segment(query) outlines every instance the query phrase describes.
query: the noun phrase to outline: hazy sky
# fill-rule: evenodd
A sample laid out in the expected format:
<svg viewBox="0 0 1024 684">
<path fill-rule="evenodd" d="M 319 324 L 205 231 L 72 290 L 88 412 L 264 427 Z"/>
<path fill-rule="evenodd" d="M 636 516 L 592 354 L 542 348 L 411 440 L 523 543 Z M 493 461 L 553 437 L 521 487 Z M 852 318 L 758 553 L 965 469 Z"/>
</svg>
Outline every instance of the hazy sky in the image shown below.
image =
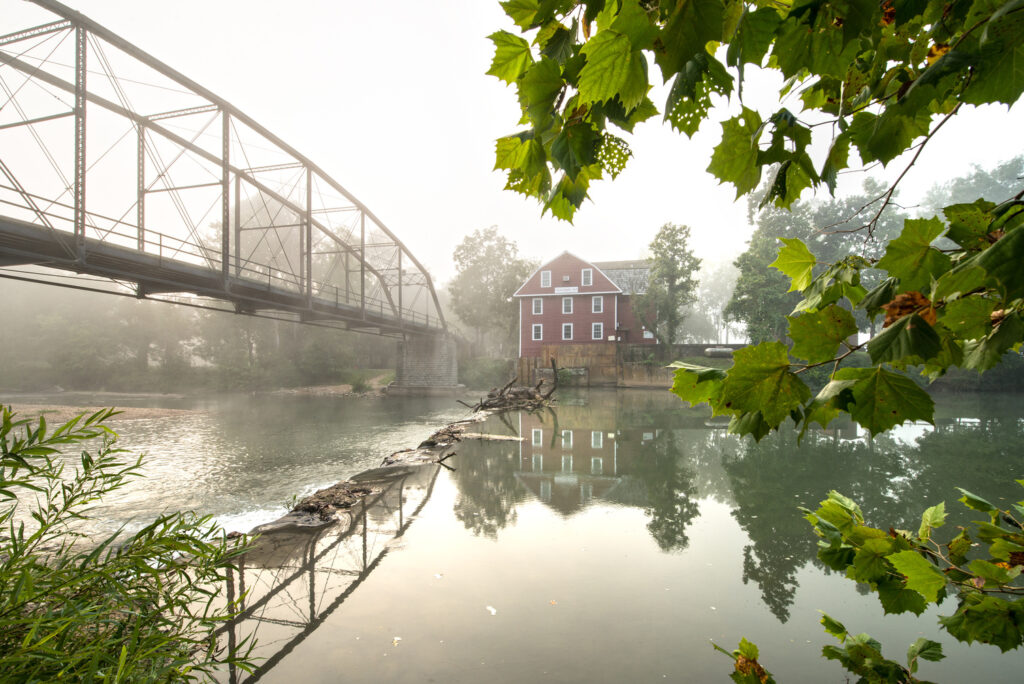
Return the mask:
<svg viewBox="0 0 1024 684">
<path fill-rule="evenodd" d="M 368 206 L 407 244 L 440 284 L 452 276 L 451 253 L 460 240 L 475 229 L 495 225 L 529 257 L 544 260 L 568 249 L 589 260 L 638 259 L 663 222 L 690 224 L 697 254 L 709 260 L 730 259 L 742 251 L 749 232 L 744 201 L 735 204 L 732 186 L 721 186 L 704 170 L 721 128 L 715 123 L 690 141 L 653 119 L 630 139 L 636 157 L 616 182 L 598 182 L 573 225 L 542 216 L 536 202 L 503 190 L 504 175 L 493 171 L 493 139 L 515 131 L 518 111 L 513 89 L 485 74 L 494 50 L 486 35 L 510 26 L 496 0 L 390 0 L 383 2 L 340 0 L 174 0 L 69 0 L 68 4 L 234 104 L 311 159 Z M 1007 113 L 1005 107 L 967 112 L 946 126 L 922 157 L 918 169 L 905 183 L 904 199 L 912 197 L 936 181 L 935 168 L 955 177 L 973 162 L 986 166 L 1019 154 L 1024 136 L 1024 107 Z M 22 0 L 0 0 L 0 34 L 27 27 L 41 15 Z M 766 98 L 771 92 L 748 81 L 746 96 Z M 847 176 L 850 189 L 859 187 L 863 176 Z M 889 166 L 890 177 L 902 169 L 898 159 Z"/>
</svg>

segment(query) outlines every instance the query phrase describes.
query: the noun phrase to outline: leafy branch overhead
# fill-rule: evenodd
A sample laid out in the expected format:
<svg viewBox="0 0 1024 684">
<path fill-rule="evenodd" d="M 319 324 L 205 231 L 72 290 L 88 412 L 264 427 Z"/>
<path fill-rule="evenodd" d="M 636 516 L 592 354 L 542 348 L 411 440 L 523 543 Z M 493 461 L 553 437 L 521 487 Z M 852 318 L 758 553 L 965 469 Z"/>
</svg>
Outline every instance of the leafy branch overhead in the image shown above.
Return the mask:
<svg viewBox="0 0 1024 684">
<path fill-rule="evenodd" d="M 522 108 L 521 131 L 497 142 L 498 168 L 508 171 L 508 188 L 536 198 L 556 216 L 570 221 L 594 180 L 619 173 L 631 153 L 621 135 L 659 112 L 650 97 L 652 63 L 669 89 L 663 118 L 688 136 L 710 121 L 715 96 L 741 96 L 748 64 L 778 72 L 787 79 L 779 96 L 797 93 L 802 110 L 756 111 L 745 105 L 722 125 L 722 136 L 707 169 L 742 195 L 752 193 L 768 174 L 765 202 L 789 208 L 807 188 L 835 189 L 837 175 L 855 162 L 887 164 L 904 152 L 913 151 L 911 166 L 932 136 L 966 105 L 1016 102 L 1024 90 L 1024 1 L 972 0 L 951 3 L 862 0 L 675 0 L 510 0 L 502 4 L 521 34 L 501 31 L 490 36 L 498 49 L 490 72 L 516 88 Z M 846 414 L 874 435 L 907 421 L 932 421 L 933 400 L 907 373 L 915 369 L 930 381 L 954 367 L 986 371 L 1024 340 L 1024 229 L 1024 190 L 1014 186 L 1005 195 L 945 206 L 940 215 L 906 220 L 901 233 L 876 254 L 847 254 L 823 263 L 800 238 L 784 238 L 773 267 L 790 279 L 790 290 L 801 296 L 779 337 L 742 350 L 727 373 L 677 365 L 675 393 L 690 403 L 708 402 L 715 414 L 731 416 L 730 430 L 760 439 L 790 419 L 803 430 Z M 861 227 L 871 236 L 909 166 L 891 186 L 852 214 L 874 213 Z M 881 332 L 861 342 L 854 312 L 872 321 L 883 318 Z M 821 366 L 830 374 L 816 394 L 806 373 Z M 817 163 L 811 149 L 829 150 Z"/>
<path fill-rule="evenodd" d="M 637 124 L 660 114 L 649 95 L 655 77 L 648 64 L 654 64 L 669 93 L 662 107 L 664 121 L 689 137 L 710 120 L 714 97 L 742 96 L 747 64 L 775 70 L 787 79 L 779 96 L 798 92 L 802 113 L 784 107 L 762 113 L 745 107 L 722 125 L 722 136 L 707 169 L 722 181 L 735 185 L 738 197 L 755 189 L 765 173 L 773 174 L 765 201 L 788 207 L 806 189 L 824 186 L 834 193 L 838 173 L 850 166 L 852 150 L 863 163 L 887 163 L 926 139 L 963 104 L 1016 103 L 1024 90 L 1024 8 L 1018 0 L 977 0 L 961 2 L 834 0 L 509 0 L 501 4 L 519 32 L 499 31 L 490 36 L 496 52 L 488 73 L 515 87 L 522 110 L 521 131 L 498 141 L 496 168 L 507 171 L 508 188 L 540 200 L 545 212 L 569 221 L 587 196 L 590 183 L 607 175 L 614 179 L 631 155 L 627 144 L 616 132 L 631 133 Z M 829 150 L 824 159 L 814 162 L 811 147 Z"/>
</svg>

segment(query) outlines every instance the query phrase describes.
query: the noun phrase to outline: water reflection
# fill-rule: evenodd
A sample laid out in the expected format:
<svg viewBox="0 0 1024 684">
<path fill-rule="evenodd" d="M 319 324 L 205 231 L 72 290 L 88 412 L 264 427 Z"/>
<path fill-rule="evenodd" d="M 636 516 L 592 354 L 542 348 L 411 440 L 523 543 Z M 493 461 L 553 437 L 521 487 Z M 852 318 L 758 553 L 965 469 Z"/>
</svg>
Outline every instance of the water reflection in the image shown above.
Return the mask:
<svg viewBox="0 0 1024 684">
<path fill-rule="evenodd" d="M 1012 413 L 962 407 L 962 415 L 943 415 L 935 430 L 910 430 L 869 440 L 850 423 L 803 437 L 785 430 L 757 444 L 726 434 L 722 424 L 662 393 L 593 393 L 545 412 L 512 414 L 490 420 L 480 428 L 521 441 L 465 441 L 457 447 L 453 473 L 433 467 L 368 474 L 380 491 L 329 529 L 267 535 L 230 578 L 231 596 L 247 591 L 244 614 L 223 633 L 230 642 L 255 633 L 262 662 L 253 675 L 228 670 L 226 680 L 256 681 L 275 668 L 275 679 L 288 679 L 321 659 L 310 679 L 328 681 L 338 663 L 355 662 L 352 681 L 417 681 L 445 672 L 456 681 L 479 681 L 467 668 L 479 661 L 503 663 L 493 681 L 521 681 L 525 667 L 558 668 L 559 656 L 545 650 L 544 629 L 582 630 L 614 615 L 620 631 L 607 621 L 583 639 L 620 639 L 627 652 L 647 642 L 629 641 L 642 623 L 660 635 L 687 630 L 687 637 L 644 659 L 630 657 L 629 667 L 653 677 L 666 653 L 680 653 L 678 667 L 720 672 L 722 663 L 702 661 L 708 633 L 725 642 L 743 635 L 768 641 L 763 622 L 791 643 L 821 637 L 816 618 L 796 601 L 803 581 L 805 595 L 841 591 L 821 580 L 832 573 L 815 559 L 816 540 L 797 507 L 813 507 L 833 487 L 859 501 L 870 524 L 916 529 L 924 507 L 946 500 L 952 525 L 972 517 L 954 502 L 956 484 L 1004 505 L 1021 498 L 1012 478 L 1023 475 L 1024 427 Z M 775 658 L 795 663 L 789 681 L 821 681 L 820 644 L 791 656 L 775 643 Z M 594 654 L 592 670 L 577 681 L 598 681 L 610 662 Z M 392 553 L 418 515 L 425 517 L 400 553 Z M 443 568 L 447 578 L 425 588 L 423 578 Z M 727 627 L 706 628 L 713 618 L 693 616 L 713 610 Z M 551 578 L 588 573 L 589 581 L 557 583 Z M 876 629 L 863 609 L 853 617 L 868 632 Z M 636 542 L 645 524 L 648 552 Z M 498 604 L 499 620 L 485 611 Z M 479 653 L 460 644 L 472 640 Z M 758 594 L 765 609 L 753 609 Z M 513 659 L 513 641 L 523 653 Z M 608 643 L 594 653 L 615 650 Z M 280 662 L 301 647 L 288 664 Z M 536 646 L 528 637 L 539 630 Z"/>
<path fill-rule="evenodd" d="M 429 498 L 438 474 L 437 467 L 394 468 L 367 472 L 356 479 L 376 491 L 347 512 L 338 512 L 338 522 L 318 529 L 294 529 L 265 534 L 256 541 L 254 549 L 241 558 L 237 566 L 228 572 L 226 597 L 230 601 L 242 596 L 237 617 L 218 631 L 218 637 L 232 649 L 245 640 L 255 640 L 254 657 L 259 666 L 249 674 L 230 665 L 220 678 L 232 683 L 258 681 L 322 625 L 370 575 L 386 556 L 396 540 L 403 536 Z"/>
</svg>

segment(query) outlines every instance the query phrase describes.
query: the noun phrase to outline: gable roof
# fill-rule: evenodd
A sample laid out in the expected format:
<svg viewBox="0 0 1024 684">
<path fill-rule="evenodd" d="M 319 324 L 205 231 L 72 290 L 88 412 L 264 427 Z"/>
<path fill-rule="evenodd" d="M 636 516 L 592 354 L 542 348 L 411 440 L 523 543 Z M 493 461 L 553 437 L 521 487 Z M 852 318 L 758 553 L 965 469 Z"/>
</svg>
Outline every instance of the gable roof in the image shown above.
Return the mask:
<svg viewBox="0 0 1024 684">
<path fill-rule="evenodd" d="M 516 297 L 573 294 L 619 293 L 623 290 L 596 265 L 566 251 L 537 268 L 512 296 Z M 583 286 L 579 279 L 579 274 L 583 268 L 593 269 L 591 285 Z M 545 270 L 553 272 L 550 286 L 542 288 L 540 284 L 540 273 Z M 568 276 L 568 281 L 562 280 L 563 276 Z"/>
<path fill-rule="evenodd" d="M 594 262 L 594 266 L 598 268 L 613 282 L 619 287 L 624 294 L 633 295 L 642 294 L 646 292 L 650 274 L 650 262 L 646 260 L 621 260 L 623 261 Z"/>
</svg>

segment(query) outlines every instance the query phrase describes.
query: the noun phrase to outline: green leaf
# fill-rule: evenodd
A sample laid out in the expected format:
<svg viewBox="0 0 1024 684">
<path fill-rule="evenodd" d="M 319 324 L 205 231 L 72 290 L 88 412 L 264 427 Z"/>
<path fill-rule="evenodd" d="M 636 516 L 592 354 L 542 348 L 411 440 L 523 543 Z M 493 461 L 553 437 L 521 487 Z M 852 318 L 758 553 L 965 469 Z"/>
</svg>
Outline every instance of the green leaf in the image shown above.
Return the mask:
<svg viewBox="0 0 1024 684">
<path fill-rule="evenodd" d="M 490 69 L 485 73 L 495 76 L 509 84 L 515 83 L 526 69 L 533 61 L 529 44 L 525 39 L 505 31 L 499 31 L 490 35 L 489 39 L 496 45 L 496 51 Z"/>
<path fill-rule="evenodd" d="M 941 323 L 955 333 L 963 340 L 979 339 L 988 335 L 992 327 L 991 317 L 995 304 L 992 300 L 978 296 L 968 296 L 946 303 L 942 310 Z"/>
<path fill-rule="evenodd" d="M 500 3 L 508 16 L 522 29 L 530 29 L 538 12 L 539 6 L 538 0 L 507 0 Z"/>
<path fill-rule="evenodd" d="M 675 368 L 673 385 L 670 391 L 692 406 L 709 401 L 719 393 L 726 374 L 725 370 L 714 368 L 697 366 L 680 362 L 675 362 L 668 367 Z"/>
<path fill-rule="evenodd" d="M 1013 22 L 1014 17 L 1004 17 L 1003 22 L 1010 31 L 1015 31 L 1017 35 L 991 41 L 980 49 L 973 64 L 974 73 L 964 93 L 964 101 L 977 105 L 998 102 L 1011 105 L 1019 99 L 1024 91 L 1024 43 L 1020 42 L 1021 22 Z M 990 32 L 992 27 L 986 27 L 986 32 Z"/>
<path fill-rule="evenodd" d="M 652 22 L 647 12 L 642 8 L 637 0 L 622 0 L 618 13 L 609 28 L 612 30 L 627 35 L 634 50 L 644 50 L 650 48 L 654 38 L 658 32 L 658 28 Z"/>
<path fill-rule="evenodd" d="M 890 275 L 899 278 L 902 291 L 924 291 L 930 287 L 931 279 L 949 270 L 950 258 L 930 245 L 944 232 L 945 227 L 939 219 L 934 217 L 930 219 L 906 219 L 900 236 L 888 244 L 885 254 L 876 267 L 887 270 Z"/>
<path fill-rule="evenodd" d="M 1011 602 L 997 597 L 974 594 L 966 594 L 956 612 L 949 617 L 940 617 L 939 622 L 958 640 L 970 643 L 976 641 L 996 645 L 1004 652 L 1019 647 L 1022 642 L 1021 626 L 1024 622 L 1024 602 L 1019 600 Z"/>
<path fill-rule="evenodd" d="M 1008 232 L 988 249 L 971 258 L 969 262 L 982 268 L 990 276 L 998 281 L 1007 299 L 1013 299 L 1024 297 L 1024 269 L 1020 268 L 1020 264 L 1024 261 L 1024 229 L 1018 228 Z"/>
<path fill-rule="evenodd" d="M 975 559 L 970 562 L 968 566 L 970 571 L 986 581 L 986 586 L 993 587 L 997 587 L 1009 585 L 1016 577 L 1020 575 L 1021 567 L 1017 566 L 1009 570 L 982 559 Z"/>
<path fill-rule="evenodd" d="M 855 114 L 848 130 L 852 141 L 857 148 L 863 163 L 868 164 L 877 160 L 886 164 L 910 147 L 916 138 L 928 134 L 930 125 L 930 112 L 926 110 L 911 115 L 892 104 L 880 116 L 864 110 Z"/>
<path fill-rule="evenodd" d="M 938 602 L 938 592 L 946 587 L 946 578 L 937 568 L 915 551 L 908 550 L 895 553 L 887 558 L 897 570 L 906 577 L 906 585 L 908 589 L 918 592 L 930 603 Z"/>
<path fill-rule="evenodd" d="M 869 341 L 867 349 L 873 363 L 895 362 L 903 360 L 918 360 L 926 361 L 936 356 L 942 349 L 941 340 L 936 332 L 922 317 L 915 313 L 900 318 Z"/>
<path fill-rule="evenodd" d="M 737 67 L 747 63 L 761 65 L 774 37 L 774 33 L 782 21 L 777 11 L 770 7 L 762 7 L 752 11 L 746 10 L 741 18 L 735 35 L 729 43 L 727 55 L 727 62 L 729 66 Z"/>
<path fill-rule="evenodd" d="M 633 48 L 627 36 L 610 30 L 600 32 L 585 44 L 581 53 L 586 56 L 586 64 L 580 72 L 578 87 L 582 103 L 600 102 L 612 99 L 624 88 L 631 73 L 631 64 L 634 57 Z M 638 54 L 636 59 L 643 59 Z"/>
<path fill-rule="evenodd" d="M 751 660 L 756 660 L 759 656 L 759 651 L 756 645 L 744 638 L 741 638 L 737 649 L 739 654 Z"/>
<path fill-rule="evenodd" d="M 934 403 L 929 395 L 908 378 L 881 367 L 871 368 L 842 368 L 833 376 L 838 380 L 858 380 L 850 389 L 854 402 L 847 408 L 853 419 L 873 435 L 883 432 L 898 424 L 908 421 L 921 420 L 931 423 L 934 410 Z"/>
<path fill-rule="evenodd" d="M 553 140 L 550 148 L 552 161 L 565 172 L 569 179 L 575 181 L 581 170 L 597 162 L 597 154 L 601 140 L 590 124 L 586 122 L 576 124 L 564 127 L 560 133 Z"/>
<path fill-rule="evenodd" d="M 776 268 L 791 279 L 791 285 L 788 291 L 801 291 L 807 288 L 811 282 L 813 268 L 818 261 L 801 240 L 794 238 L 778 238 L 785 244 L 780 250 L 777 258 L 768 266 Z"/>
<path fill-rule="evenodd" d="M 671 123 L 673 128 L 692 137 L 707 118 L 712 105 L 711 93 L 726 95 L 732 90 L 732 78 L 722 65 L 713 57 L 703 52 L 688 62 L 676 76 L 665 106 L 665 120 Z"/>
<path fill-rule="evenodd" d="M 536 129 L 541 130 L 546 129 L 552 119 L 552 110 L 556 99 L 564 86 L 560 67 L 552 59 L 543 58 L 528 69 L 518 82 L 520 101 L 528 113 Z"/>
<path fill-rule="evenodd" d="M 659 37 L 661 47 L 655 49 L 655 60 L 662 72 L 663 78 L 666 82 L 697 55 L 703 53 L 708 42 L 721 40 L 724 17 L 724 6 L 721 0 L 680 0 L 675 7 Z"/>
<path fill-rule="evenodd" d="M 923 539 L 929 539 L 932 530 L 942 526 L 945 522 L 946 515 L 944 501 L 927 509 L 922 516 L 922 521 L 918 532 L 918 536 Z"/>
<path fill-rule="evenodd" d="M 907 656 L 907 662 L 912 674 L 917 671 L 916 659 L 922 659 L 934 662 L 940 661 L 945 657 L 940 643 L 921 637 L 916 640 L 908 649 Z"/>
<path fill-rule="evenodd" d="M 716 409 L 736 414 L 743 412 L 761 412 L 765 421 L 773 427 L 778 425 L 810 397 L 810 391 L 805 383 L 789 370 L 790 364 L 785 346 L 778 342 L 767 342 L 737 350 L 734 354 L 734 363 L 723 383 L 722 390 Z"/>
<path fill-rule="evenodd" d="M 715 148 L 707 170 L 722 182 L 732 183 L 737 189 L 737 198 L 755 189 L 760 181 L 761 169 L 757 162 L 759 150 L 757 145 L 762 123 L 760 116 L 754 111 L 744 107 L 740 114 L 722 123 L 723 135 L 721 142 Z"/>
<path fill-rule="evenodd" d="M 959 501 L 969 508 L 985 513 L 990 513 L 1000 510 L 988 501 L 971 493 L 964 489 L 958 487 L 957 489 L 963 494 Z"/>
<path fill-rule="evenodd" d="M 834 636 L 841 642 L 845 641 L 848 632 L 845 626 L 839 621 L 824 613 L 823 612 L 820 622 L 824 627 L 826 632 Z"/>
<path fill-rule="evenodd" d="M 728 428 L 729 433 L 736 434 L 741 436 L 750 435 L 758 442 L 770 433 L 773 428 L 764 418 L 760 411 L 754 411 L 752 412 L 743 412 L 732 416 Z"/>
<path fill-rule="evenodd" d="M 789 324 L 789 336 L 794 342 L 791 352 L 793 356 L 804 359 L 810 363 L 820 363 L 834 358 L 840 344 L 857 333 L 857 325 L 851 313 L 836 305 L 831 305 L 817 312 L 787 317 Z"/>
<path fill-rule="evenodd" d="M 908 612 L 920 615 L 927 609 L 927 603 L 920 593 L 906 588 L 903 580 L 888 580 L 878 582 L 877 587 L 878 598 L 886 614 L 902 614 Z"/>
<path fill-rule="evenodd" d="M 881 312 L 883 306 L 893 300 L 898 291 L 899 282 L 897 278 L 889 277 L 884 280 L 865 295 L 859 303 L 857 307 L 865 309 L 869 317 L 874 317 Z"/>
<path fill-rule="evenodd" d="M 826 184 L 834 197 L 836 185 L 838 180 L 838 173 L 849 166 L 849 155 L 850 139 L 848 135 L 844 134 L 840 134 L 833 142 L 823 167 L 820 175 L 822 179 Z"/>
<path fill-rule="evenodd" d="M 981 372 L 995 367 L 1002 359 L 1004 354 L 1011 348 L 1020 342 L 1024 336 L 1024 326 L 1018 314 L 1013 313 L 1008 315 L 986 336 L 978 340 L 971 340 L 966 343 L 963 362 L 963 367 L 973 369 Z"/>
<path fill-rule="evenodd" d="M 886 561 L 886 557 L 893 552 L 894 548 L 893 540 L 889 538 L 866 539 L 856 553 L 852 565 L 847 571 L 847 576 L 859 582 L 874 582 L 885 577 L 889 571 L 889 566 Z"/>
<path fill-rule="evenodd" d="M 995 207 L 994 203 L 980 199 L 973 203 L 967 204 L 958 204 L 945 207 L 943 213 L 949 222 L 949 227 L 946 236 L 965 249 L 971 251 L 981 251 L 989 247 L 988 235 L 991 230 L 990 225 L 994 217 L 989 212 Z"/>
</svg>

